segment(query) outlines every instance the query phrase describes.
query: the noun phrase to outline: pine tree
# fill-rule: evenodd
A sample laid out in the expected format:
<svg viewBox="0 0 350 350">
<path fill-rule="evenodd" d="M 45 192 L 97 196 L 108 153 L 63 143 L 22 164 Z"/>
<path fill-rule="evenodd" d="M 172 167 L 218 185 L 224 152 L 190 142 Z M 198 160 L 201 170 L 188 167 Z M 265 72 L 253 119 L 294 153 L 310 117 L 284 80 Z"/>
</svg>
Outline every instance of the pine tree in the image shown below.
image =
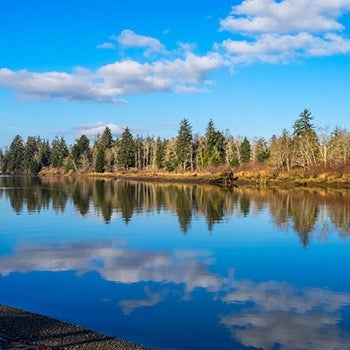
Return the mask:
<svg viewBox="0 0 350 350">
<path fill-rule="evenodd" d="M 3 172 L 4 170 L 4 161 L 5 157 L 3 152 L 1 148 L 0 150 L 0 172 Z"/>
<path fill-rule="evenodd" d="M 126 127 L 123 132 L 120 139 L 118 141 L 118 153 L 117 158 L 118 164 L 124 168 L 124 170 L 128 171 L 131 166 L 132 168 L 135 164 L 135 145 L 133 137 L 128 127 Z"/>
<path fill-rule="evenodd" d="M 204 157 L 204 161 L 205 165 L 211 165 L 218 166 L 224 162 L 225 154 L 225 138 L 223 134 L 215 129 L 214 124 L 212 119 L 209 120 L 205 135 L 206 143 L 206 149 Z"/>
<path fill-rule="evenodd" d="M 26 174 L 37 174 L 40 169 L 40 161 L 38 151 L 38 143 L 36 138 L 35 137 L 29 136 L 27 139 L 24 149 L 24 170 Z"/>
<path fill-rule="evenodd" d="M 95 167 L 95 171 L 101 173 L 105 171 L 106 164 L 106 151 L 112 147 L 113 143 L 112 135 L 111 131 L 109 127 L 106 127 L 103 132 L 101 136 L 97 136 L 93 148 L 93 156 Z"/>
<path fill-rule="evenodd" d="M 161 140 L 161 138 L 159 136 L 156 140 L 156 165 L 158 169 L 162 168 L 165 155 L 165 151 L 167 142 L 166 140 Z"/>
<path fill-rule="evenodd" d="M 251 146 L 249 141 L 246 136 L 244 138 L 240 146 L 241 161 L 244 163 L 248 163 L 250 161 L 251 155 Z"/>
<path fill-rule="evenodd" d="M 40 161 L 40 168 L 45 167 L 50 165 L 51 149 L 50 144 L 48 140 L 42 139 L 39 136 L 38 139 L 38 150 Z"/>
<path fill-rule="evenodd" d="M 73 163 L 73 167 L 77 170 L 87 171 L 88 170 L 90 166 L 91 158 L 90 145 L 89 147 L 90 142 L 86 135 L 81 135 L 76 141 L 71 150 L 72 159 L 71 159 Z"/>
<path fill-rule="evenodd" d="M 185 171 L 187 168 L 192 166 L 192 154 L 193 156 L 192 147 L 192 142 L 193 138 L 192 133 L 192 127 L 187 119 L 184 118 L 180 123 L 178 134 L 176 141 L 176 147 L 177 161 L 180 166 L 182 171 Z"/>
<path fill-rule="evenodd" d="M 102 134 L 100 142 L 101 142 L 102 147 L 104 147 L 104 149 L 107 149 L 111 147 L 113 142 L 112 133 L 110 128 L 108 127 L 107 126 L 104 130 L 104 132 Z"/>
<path fill-rule="evenodd" d="M 294 129 L 293 136 L 305 136 L 311 133 L 314 133 L 314 126 L 311 122 L 313 118 L 313 117 L 309 109 L 304 109 L 304 111 L 300 114 L 298 119 L 294 122 L 293 129 Z"/>
<path fill-rule="evenodd" d="M 104 171 L 104 160 L 105 150 L 103 146 L 102 145 L 98 145 L 97 148 L 97 153 L 95 163 L 95 171 L 99 173 L 103 173 Z"/>
<path fill-rule="evenodd" d="M 69 152 L 68 151 L 68 147 L 62 135 L 61 138 L 56 137 L 52 142 L 51 147 L 50 161 L 50 165 L 54 167 L 62 167 L 64 162 L 64 159 L 68 156 Z"/>
<path fill-rule="evenodd" d="M 23 172 L 24 168 L 24 146 L 22 137 L 20 135 L 16 135 L 11 143 L 11 144 L 8 150 L 5 155 L 5 161 L 6 167 L 4 170 L 5 172 L 14 173 L 19 173 Z"/>
<path fill-rule="evenodd" d="M 314 126 L 311 122 L 313 118 L 309 109 L 304 109 L 304 111 L 300 114 L 298 119 L 295 122 L 293 126 L 294 131 L 293 134 L 293 159 L 295 163 L 299 166 L 306 168 L 310 168 L 316 165 L 319 151 L 319 144 L 318 140 L 317 135 L 314 129 Z"/>
</svg>

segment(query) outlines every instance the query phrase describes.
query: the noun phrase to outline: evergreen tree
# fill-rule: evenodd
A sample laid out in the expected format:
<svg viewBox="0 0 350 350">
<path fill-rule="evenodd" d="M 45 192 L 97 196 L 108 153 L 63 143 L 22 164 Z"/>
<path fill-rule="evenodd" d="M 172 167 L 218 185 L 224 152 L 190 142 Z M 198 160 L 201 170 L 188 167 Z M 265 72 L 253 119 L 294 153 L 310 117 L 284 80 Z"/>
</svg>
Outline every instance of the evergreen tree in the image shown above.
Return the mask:
<svg viewBox="0 0 350 350">
<path fill-rule="evenodd" d="M 113 142 L 112 135 L 111 131 L 109 127 L 105 127 L 104 132 L 103 131 L 102 136 L 97 136 L 97 138 L 95 141 L 93 149 L 93 155 L 95 167 L 95 171 L 101 173 L 105 171 L 106 164 L 106 151 L 112 147 Z"/>
<path fill-rule="evenodd" d="M 105 152 L 105 150 L 103 146 L 102 145 L 98 145 L 97 148 L 97 153 L 95 163 L 95 171 L 99 173 L 103 173 L 104 171 L 104 164 L 105 156 L 104 158 Z"/>
<path fill-rule="evenodd" d="M 117 157 L 118 165 L 123 166 L 124 170 L 128 171 L 130 167 L 134 167 L 135 163 L 135 145 L 133 137 L 128 127 L 126 127 L 123 132 L 120 139 L 118 141 L 118 152 Z"/>
<path fill-rule="evenodd" d="M 89 152 L 90 148 L 89 147 L 89 140 L 86 135 L 81 135 L 76 141 L 72 148 L 72 154 L 75 162 L 78 163 L 79 161 L 79 159 L 83 153 L 85 153 Z"/>
<path fill-rule="evenodd" d="M 159 136 L 156 140 L 156 165 L 158 169 L 162 168 L 165 155 L 165 151 L 167 142 L 166 140 L 161 140 L 161 138 Z"/>
<path fill-rule="evenodd" d="M 212 165 L 217 166 L 223 163 L 225 156 L 225 138 L 223 134 L 215 129 L 214 124 L 211 118 L 207 126 L 205 135 L 206 143 L 206 151 L 204 157 L 204 161 L 205 165 Z"/>
<path fill-rule="evenodd" d="M 294 122 L 293 129 L 294 129 L 293 136 L 305 136 L 311 134 L 309 133 L 314 133 L 314 126 L 311 122 L 313 118 L 313 117 L 309 109 L 304 109 L 304 111 L 300 114 L 298 119 Z"/>
<path fill-rule="evenodd" d="M 4 170 L 5 172 L 14 173 L 19 173 L 23 172 L 24 168 L 24 145 L 22 137 L 20 135 L 16 135 L 11 143 L 11 144 L 8 150 L 5 155 L 5 161 L 6 166 Z"/>
<path fill-rule="evenodd" d="M 314 126 L 311 122 L 313 118 L 309 109 L 304 109 L 304 111 L 300 114 L 298 119 L 295 122 L 293 126 L 294 131 L 293 134 L 293 159 L 296 165 L 306 168 L 310 168 L 316 165 L 319 151 L 319 144 L 318 140 L 317 135 L 314 129 Z"/>
<path fill-rule="evenodd" d="M 209 155 L 212 154 L 216 145 L 216 130 L 214 126 L 214 123 L 212 119 L 210 119 L 207 126 L 205 136 L 206 140 L 206 144 L 207 152 Z"/>
<path fill-rule="evenodd" d="M 39 136 L 38 139 L 38 149 L 40 161 L 40 168 L 45 167 L 50 165 L 51 149 L 49 141 L 44 139 L 42 140 Z"/>
<path fill-rule="evenodd" d="M 89 147 L 90 142 L 86 135 L 81 135 L 76 141 L 71 150 L 73 165 L 76 171 L 77 170 L 87 171 L 88 170 L 90 166 L 91 158 L 90 145 Z"/>
<path fill-rule="evenodd" d="M 38 151 L 38 143 L 36 138 L 31 136 L 30 135 L 27 139 L 24 149 L 24 170 L 26 174 L 37 174 L 40 170 L 41 166 L 40 165 L 40 161 Z"/>
<path fill-rule="evenodd" d="M 244 138 L 241 144 L 240 149 L 241 159 L 242 163 L 247 163 L 250 161 L 251 155 L 251 146 L 249 141 L 246 136 Z"/>
<path fill-rule="evenodd" d="M 180 166 L 182 171 L 185 171 L 187 168 L 192 166 L 192 154 L 193 156 L 192 143 L 193 138 L 192 133 L 192 127 L 187 119 L 184 118 L 180 123 L 178 134 L 176 141 L 176 147 L 177 161 Z"/>
<path fill-rule="evenodd" d="M 110 128 L 108 127 L 107 126 L 104 130 L 104 132 L 102 134 L 100 142 L 101 142 L 102 148 L 103 146 L 105 150 L 111 147 L 113 143 L 112 133 Z"/>
<path fill-rule="evenodd" d="M 61 138 L 56 137 L 52 142 L 51 147 L 50 161 L 50 165 L 54 167 L 62 167 L 64 162 L 64 160 L 68 155 L 69 154 L 68 147 L 62 135 Z"/>
<path fill-rule="evenodd" d="M 1 148 L 0 150 L 0 173 L 3 172 L 4 166 L 4 157 L 5 159 L 4 154 Z"/>
</svg>

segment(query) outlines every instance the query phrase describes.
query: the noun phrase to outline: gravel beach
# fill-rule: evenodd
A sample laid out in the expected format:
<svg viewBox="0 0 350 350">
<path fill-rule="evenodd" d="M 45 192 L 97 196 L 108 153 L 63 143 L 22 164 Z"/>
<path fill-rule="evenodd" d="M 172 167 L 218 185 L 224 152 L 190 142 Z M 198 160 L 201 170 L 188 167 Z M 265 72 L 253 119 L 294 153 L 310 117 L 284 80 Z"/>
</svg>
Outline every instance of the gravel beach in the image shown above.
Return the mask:
<svg viewBox="0 0 350 350">
<path fill-rule="evenodd" d="M 0 304 L 0 350 L 20 349 L 25 350 L 44 350 L 48 349 L 57 350 L 70 349 L 103 350 L 111 349 L 122 350 L 141 350 L 145 348 L 139 346 L 100 334 L 78 326 L 56 320 L 48 317 Z"/>
</svg>

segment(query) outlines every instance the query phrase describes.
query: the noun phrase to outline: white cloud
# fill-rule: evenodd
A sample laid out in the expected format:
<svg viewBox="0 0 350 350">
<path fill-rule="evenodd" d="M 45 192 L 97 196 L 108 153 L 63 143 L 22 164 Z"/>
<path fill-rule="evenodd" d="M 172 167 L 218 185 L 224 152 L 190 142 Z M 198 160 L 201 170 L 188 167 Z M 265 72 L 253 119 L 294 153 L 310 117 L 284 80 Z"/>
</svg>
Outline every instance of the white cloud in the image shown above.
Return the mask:
<svg viewBox="0 0 350 350">
<path fill-rule="evenodd" d="M 97 48 L 102 49 L 115 49 L 115 45 L 112 43 L 108 42 L 104 42 L 104 43 L 97 45 Z"/>
<path fill-rule="evenodd" d="M 84 99 L 88 97 L 93 98 L 94 92 L 87 88 L 90 82 L 90 71 L 82 69 L 77 69 L 71 74 L 60 72 L 51 71 L 51 72 L 40 73 L 30 72 L 26 70 L 12 71 L 6 68 L 2 68 L 0 71 L 0 85 L 16 89 L 23 95 L 29 97 L 39 97 L 43 96 L 54 97 L 61 97 L 67 100 Z"/>
<path fill-rule="evenodd" d="M 240 40 L 230 39 L 223 41 L 221 46 L 231 57 L 232 63 L 250 63 L 258 61 L 271 63 L 284 62 L 300 57 L 325 56 L 350 53 L 350 40 L 342 33 L 346 27 L 339 21 L 343 14 L 350 10 L 350 0 L 338 0 L 334 1 L 320 0 L 285 0 L 276 2 L 275 0 L 245 0 L 239 5 L 232 7 L 231 14 L 220 22 L 222 30 L 241 35 L 246 38 Z"/>
<path fill-rule="evenodd" d="M 115 124 L 111 123 L 95 122 L 97 123 L 87 124 L 82 124 L 76 127 L 76 132 L 77 136 L 83 135 L 90 136 L 102 135 L 102 134 L 106 127 L 108 127 L 111 131 L 113 136 L 114 135 L 118 135 L 123 132 L 123 128 Z"/>
<path fill-rule="evenodd" d="M 277 2 L 274 0 L 245 0 L 239 5 L 233 7 L 230 15 L 221 21 L 221 28 L 233 32 L 258 32 L 289 33 L 310 32 L 314 33 L 334 31 L 340 31 L 345 28 L 338 20 L 341 14 L 350 9 L 350 0 L 337 0 L 333 1 L 321 0 L 286 0 Z"/>
<path fill-rule="evenodd" d="M 102 103 L 125 103 L 125 100 L 117 98 L 121 96 L 143 93 L 179 91 L 178 87 L 185 86 L 192 86 L 187 92 L 194 91 L 203 84 L 207 85 L 207 75 L 224 64 L 219 54 L 215 53 L 210 53 L 204 56 L 198 56 L 192 53 L 187 53 L 184 57 L 167 60 L 158 59 L 150 63 L 140 63 L 131 59 L 120 61 L 100 67 L 96 71 L 80 68 L 75 69 L 74 73 L 58 72 L 50 72 L 38 73 L 25 70 L 13 71 L 7 68 L 0 69 L 0 86 L 14 89 L 23 99 L 33 99 L 58 98 L 68 101 L 92 101 Z"/>
<path fill-rule="evenodd" d="M 154 53 L 166 53 L 165 46 L 157 39 L 147 36 L 137 34 L 131 30 L 127 29 L 122 31 L 120 35 L 115 38 L 119 44 L 125 47 L 136 47 L 143 48 L 147 49 L 145 53 L 147 55 Z"/>
<path fill-rule="evenodd" d="M 306 33 L 301 33 L 294 35 L 282 35 L 271 33 L 261 35 L 256 41 L 243 40 L 239 41 L 229 39 L 222 42 L 222 46 L 228 53 L 232 55 L 231 61 L 235 63 L 250 63 L 256 61 L 260 61 L 269 63 L 286 62 L 297 57 L 327 56 L 337 54 L 342 54 L 350 52 L 350 41 L 340 36 L 333 34 L 327 34 L 323 37 L 319 37 Z"/>
</svg>

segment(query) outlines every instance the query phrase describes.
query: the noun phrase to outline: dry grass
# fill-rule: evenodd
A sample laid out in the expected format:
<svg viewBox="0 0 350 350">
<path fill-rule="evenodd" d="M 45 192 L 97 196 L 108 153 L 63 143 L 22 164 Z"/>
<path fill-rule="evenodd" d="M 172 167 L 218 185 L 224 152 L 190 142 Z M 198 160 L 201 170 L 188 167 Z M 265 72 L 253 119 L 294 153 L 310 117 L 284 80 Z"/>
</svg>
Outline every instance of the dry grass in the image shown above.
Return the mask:
<svg viewBox="0 0 350 350">
<path fill-rule="evenodd" d="M 315 186 L 327 186 L 350 187 L 350 169 L 330 169 L 332 170 L 318 169 L 309 170 L 301 169 L 294 169 L 288 172 L 283 172 L 275 173 L 273 169 L 261 166 L 246 166 L 232 169 L 235 176 L 238 176 L 238 184 L 243 184 L 247 183 L 251 184 L 264 185 L 274 184 L 304 186 L 308 185 Z M 203 171 L 171 172 L 163 170 L 142 170 L 132 169 L 129 171 L 108 172 L 100 173 L 94 172 L 78 174 L 80 176 L 109 179 L 126 179 L 142 181 L 150 181 L 178 183 L 180 182 L 187 183 L 207 183 L 224 175 L 229 168 L 223 167 L 211 167 Z M 45 169 L 41 175 L 49 176 L 76 175 L 76 173 L 63 174 L 64 172 L 57 168 L 53 169 Z"/>
</svg>

